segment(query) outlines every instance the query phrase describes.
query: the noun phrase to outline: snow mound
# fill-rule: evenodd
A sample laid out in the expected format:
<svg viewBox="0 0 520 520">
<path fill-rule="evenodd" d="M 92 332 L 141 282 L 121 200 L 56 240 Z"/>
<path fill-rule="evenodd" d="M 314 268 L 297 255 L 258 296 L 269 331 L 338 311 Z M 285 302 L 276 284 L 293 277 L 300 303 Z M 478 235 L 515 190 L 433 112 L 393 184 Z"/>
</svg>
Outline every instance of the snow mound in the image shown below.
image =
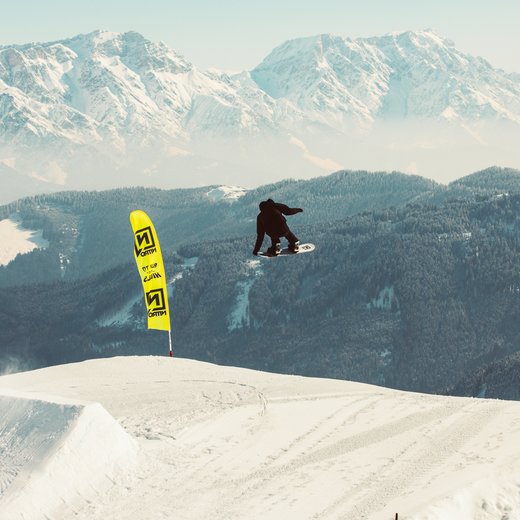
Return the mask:
<svg viewBox="0 0 520 520">
<path fill-rule="evenodd" d="M 75 511 L 104 493 L 117 479 L 118 474 L 130 467 L 136 459 L 136 443 L 99 403 L 82 403 L 44 398 L 34 399 L 22 394 L 11 394 L 3 392 L 0 396 L 0 506 L 3 518 L 15 519 L 68 518 Z"/>
</svg>

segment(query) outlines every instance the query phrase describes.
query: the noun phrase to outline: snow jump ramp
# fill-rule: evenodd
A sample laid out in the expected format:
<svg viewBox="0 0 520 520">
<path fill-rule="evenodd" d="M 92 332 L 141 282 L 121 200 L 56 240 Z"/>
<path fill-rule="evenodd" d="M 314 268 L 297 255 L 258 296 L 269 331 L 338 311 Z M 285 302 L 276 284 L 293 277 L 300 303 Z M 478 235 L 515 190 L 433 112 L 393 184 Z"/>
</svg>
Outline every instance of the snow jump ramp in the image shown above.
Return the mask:
<svg viewBox="0 0 520 520">
<path fill-rule="evenodd" d="M 44 518 L 54 519 L 65 518 L 86 503 L 96 500 L 97 496 L 104 493 L 120 475 L 126 473 L 135 462 L 137 453 L 137 444 L 100 404 L 75 402 L 53 397 L 36 399 L 27 395 L 2 391 L 0 395 L 0 509 L 2 518 L 32 520 Z"/>
</svg>

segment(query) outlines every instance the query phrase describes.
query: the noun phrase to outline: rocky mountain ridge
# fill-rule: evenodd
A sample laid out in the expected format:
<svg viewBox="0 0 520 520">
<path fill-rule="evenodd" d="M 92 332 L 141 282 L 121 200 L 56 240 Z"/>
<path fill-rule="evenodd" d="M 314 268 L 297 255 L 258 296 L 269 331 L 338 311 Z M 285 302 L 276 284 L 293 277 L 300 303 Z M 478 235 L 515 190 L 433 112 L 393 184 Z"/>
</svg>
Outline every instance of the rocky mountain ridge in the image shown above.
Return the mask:
<svg viewBox="0 0 520 520">
<path fill-rule="evenodd" d="M 518 76 L 495 69 L 484 60 L 461 53 L 452 44 L 431 31 L 413 32 L 353 40 L 328 34 L 288 41 L 277 48 L 255 69 L 234 75 L 201 70 L 164 44 L 151 42 L 137 32 L 117 33 L 97 31 L 56 42 L 0 47 L 0 163 L 27 177 L 48 183 L 50 191 L 57 185 L 78 189 L 100 189 L 125 185 L 176 187 L 242 180 L 249 186 L 281 177 L 275 170 L 283 163 L 286 177 L 293 173 L 305 177 L 353 166 L 358 149 L 365 163 L 377 155 L 364 148 L 367 141 L 381 148 L 380 160 L 389 160 L 385 155 L 397 154 L 412 171 L 416 155 L 443 146 L 449 148 L 461 139 L 465 158 L 473 145 L 489 150 L 497 125 L 505 125 L 514 132 L 520 131 L 520 83 Z M 501 139 L 503 161 L 515 156 L 507 142 Z M 400 139 L 393 125 L 408 129 Z"/>
</svg>

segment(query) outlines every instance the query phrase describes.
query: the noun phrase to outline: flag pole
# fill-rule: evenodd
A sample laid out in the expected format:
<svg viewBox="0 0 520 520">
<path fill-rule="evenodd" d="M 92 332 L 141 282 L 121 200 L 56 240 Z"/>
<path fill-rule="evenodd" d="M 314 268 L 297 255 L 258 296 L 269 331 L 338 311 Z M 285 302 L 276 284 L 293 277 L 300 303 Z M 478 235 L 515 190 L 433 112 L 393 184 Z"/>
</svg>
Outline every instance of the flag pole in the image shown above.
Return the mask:
<svg viewBox="0 0 520 520">
<path fill-rule="evenodd" d="M 168 329 L 169 339 L 169 356 L 172 357 L 173 357 L 172 341 L 171 334 L 171 329 L 172 328 Z"/>
</svg>

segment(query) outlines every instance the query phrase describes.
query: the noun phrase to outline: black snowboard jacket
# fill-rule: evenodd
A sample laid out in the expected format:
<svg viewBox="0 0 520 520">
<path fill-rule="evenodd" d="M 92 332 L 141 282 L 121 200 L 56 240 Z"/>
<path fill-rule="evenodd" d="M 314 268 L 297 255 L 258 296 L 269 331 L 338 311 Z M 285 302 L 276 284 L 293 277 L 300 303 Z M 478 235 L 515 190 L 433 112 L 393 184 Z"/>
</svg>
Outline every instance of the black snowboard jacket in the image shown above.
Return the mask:
<svg viewBox="0 0 520 520">
<path fill-rule="evenodd" d="M 276 203 L 271 199 L 269 199 L 260 203 L 260 212 L 257 218 L 257 238 L 254 250 L 254 254 L 258 253 L 262 245 L 266 233 L 272 238 L 279 238 L 288 234 L 290 230 L 285 219 L 284 215 L 293 215 L 303 211 L 301 208 L 291 208 L 284 204 Z"/>
</svg>

